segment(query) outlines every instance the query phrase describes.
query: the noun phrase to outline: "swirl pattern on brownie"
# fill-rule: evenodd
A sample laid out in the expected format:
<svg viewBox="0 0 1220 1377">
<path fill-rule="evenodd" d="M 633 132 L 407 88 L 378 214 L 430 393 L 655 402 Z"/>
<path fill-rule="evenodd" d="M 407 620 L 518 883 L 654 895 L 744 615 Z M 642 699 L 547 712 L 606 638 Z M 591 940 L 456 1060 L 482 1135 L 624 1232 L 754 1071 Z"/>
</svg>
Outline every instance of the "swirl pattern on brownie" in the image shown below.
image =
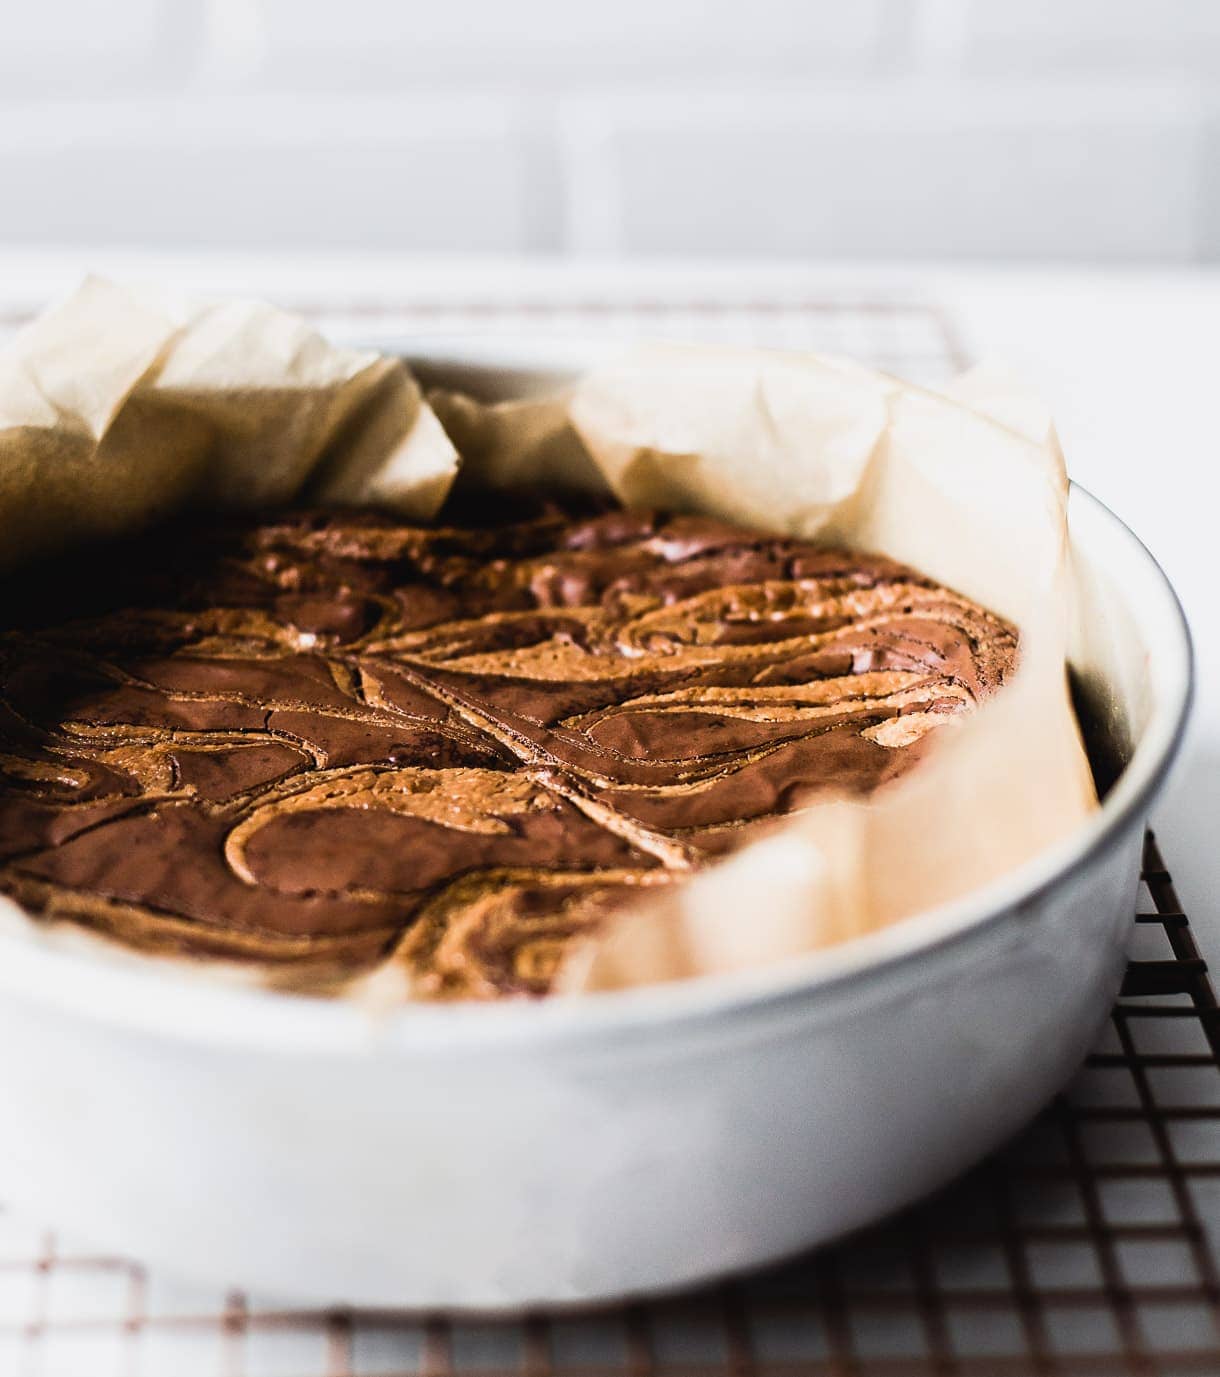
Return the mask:
<svg viewBox="0 0 1220 1377">
<path fill-rule="evenodd" d="M 5 595 L 10 606 L 38 598 L 0 637 L 0 887 L 34 913 L 71 919 L 148 950 L 261 961 L 317 985 L 394 963 L 425 998 L 545 993 L 567 943 L 644 889 L 673 882 L 827 789 L 865 795 L 916 765 L 931 734 L 998 688 L 1016 661 L 1015 630 L 972 602 L 889 560 L 735 528 L 710 519 L 618 510 L 585 517 L 550 510 L 498 526 L 417 528 L 374 513 L 309 513 L 173 527 L 111 551 L 67 560 Z"/>
</svg>

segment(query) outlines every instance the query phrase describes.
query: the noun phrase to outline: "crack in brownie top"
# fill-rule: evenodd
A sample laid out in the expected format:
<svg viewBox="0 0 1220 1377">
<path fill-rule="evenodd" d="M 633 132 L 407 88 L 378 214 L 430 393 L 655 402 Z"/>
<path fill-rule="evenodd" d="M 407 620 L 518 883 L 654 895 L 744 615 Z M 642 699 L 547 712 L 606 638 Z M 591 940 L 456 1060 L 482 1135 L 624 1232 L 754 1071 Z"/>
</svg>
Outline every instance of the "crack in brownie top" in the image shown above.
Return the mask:
<svg viewBox="0 0 1220 1377">
<path fill-rule="evenodd" d="M 500 524 L 415 528 L 378 513 L 304 512 L 177 524 L 112 549 L 87 550 L 25 575 L 5 592 L 11 614 L 0 647 L 0 887 L 33 913 L 76 921 L 150 951 L 261 962 L 314 989 L 393 962 L 422 998 L 545 993 L 568 943 L 645 890 L 676 881 L 827 790 L 864 796 L 916 765 L 932 733 L 998 688 L 1016 661 L 1015 629 L 980 607 L 896 562 L 695 517 L 616 510 L 587 515 L 550 508 Z"/>
</svg>

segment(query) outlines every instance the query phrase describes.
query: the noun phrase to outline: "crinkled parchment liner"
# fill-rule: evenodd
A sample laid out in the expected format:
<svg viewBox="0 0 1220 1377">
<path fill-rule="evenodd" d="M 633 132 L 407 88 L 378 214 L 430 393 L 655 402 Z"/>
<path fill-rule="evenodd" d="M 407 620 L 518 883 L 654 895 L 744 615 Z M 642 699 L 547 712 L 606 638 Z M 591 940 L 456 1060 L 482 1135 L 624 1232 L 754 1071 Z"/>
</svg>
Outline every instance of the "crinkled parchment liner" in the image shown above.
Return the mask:
<svg viewBox="0 0 1220 1377">
<path fill-rule="evenodd" d="M 607 489 L 625 503 L 687 510 L 893 556 L 1016 622 L 1022 633 L 1022 665 L 1006 689 L 972 717 L 940 731 L 930 759 L 870 801 L 820 801 L 722 863 L 619 918 L 569 957 L 559 983 L 564 990 L 611 988 L 760 965 L 877 928 L 985 883 L 1067 835 L 1097 804 L 1069 695 L 1065 670 L 1067 480 L 1048 417 L 1001 378 L 972 374 L 940 396 L 850 364 L 806 354 L 650 345 L 584 377 L 562 398 L 485 405 L 447 392 L 424 397 L 400 360 L 332 347 L 296 318 L 259 303 L 196 304 L 144 297 L 95 279 L 33 324 L 0 357 L 0 562 L 10 565 L 92 536 L 122 534 L 192 503 L 251 508 L 299 497 L 322 503 L 377 503 L 424 522 L 436 514 L 460 471 L 462 484 Z"/>
</svg>

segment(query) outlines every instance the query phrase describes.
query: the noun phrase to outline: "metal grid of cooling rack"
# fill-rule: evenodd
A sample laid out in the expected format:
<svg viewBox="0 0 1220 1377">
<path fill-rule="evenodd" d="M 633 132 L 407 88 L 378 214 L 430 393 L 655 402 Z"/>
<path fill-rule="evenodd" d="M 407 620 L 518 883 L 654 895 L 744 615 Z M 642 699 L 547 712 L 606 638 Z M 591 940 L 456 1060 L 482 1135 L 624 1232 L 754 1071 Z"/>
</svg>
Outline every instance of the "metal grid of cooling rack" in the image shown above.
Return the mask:
<svg viewBox="0 0 1220 1377">
<path fill-rule="evenodd" d="M 207 1294 L 184 1289 L 130 1261 L 100 1255 L 0 1213 L 0 1373 L 44 1377 L 446 1377 L 450 1374 L 541 1377 L 918 1377 L 931 1375 L 1220 1373 L 1220 1288 L 1214 1227 L 1220 1223 L 1220 1009 L 1156 845 L 1149 836 L 1129 973 L 1104 1037 L 1075 1083 L 1019 1139 L 943 1193 L 868 1232 L 782 1267 L 672 1300 L 583 1315 L 482 1323 L 382 1314 L 296 1310 L 240 1294 Z"/>
<path fill-rule="evenodd" d="M 426 333 L 568 335 L 630 340 L 644 336 L 785 348 L 801 348 L 845 356 L 920 383 L 942 382 L 963 366 L 963 354 L 950 317 L 932 302 L 847 298 L 764 300 L 625 298 L 619 300 L 577 299 L 468 302 L 460 305 L 430 301 L 392 307 L 366 303 L 301 303 L 298 308 L 336 336 L 355 339 L 370 331 L 383 338 L 398 331 L 413 335 Z"/>
<path fill-rule="evenodd" d="M 1128 977 L 1104 1036 L 1074 1085 L 1020 1138 L 946 1191 L 868 1232 L 792 1264 L 679 1298 L 606 1312 L 498 1323 L 294 1309 L 256 1295 L 199 1291 L 0 1209 L 0 1377 L 446 1377 L 450 1374 L 544 1377 L 919 1377 L 925 1374 L 1220 1374 L 1220 1011 L 1156 845 L 1149 839 Z M 333 303 L 297 304 L 333 333 L 547 332 L 704 338 L 840 352 L 922 382 L 939 382 L 964 363 L 949 320 L 929 305 L 839 301 L 733 302 L 630 301 L 378 305 Z"/>
<path fill-rule="evenodd" d="M 784 299 L 675 299 L 627 295 L 617 298 L 563 296 L 457 302 L 430 300 L 383 302 L 300 298 L 280 303 L 310 319 L 333 338 L 350 339 L 446 334 L 587 336 L 626 340 L 645 336 L 815 350 L 849 357 L 920 383 L 940 383 L 964 365 L 951 318 L 934 303 L 834 296 Z M 0 310 L 0 339 L 28 321 L 28 313 Z"/>
</svg>

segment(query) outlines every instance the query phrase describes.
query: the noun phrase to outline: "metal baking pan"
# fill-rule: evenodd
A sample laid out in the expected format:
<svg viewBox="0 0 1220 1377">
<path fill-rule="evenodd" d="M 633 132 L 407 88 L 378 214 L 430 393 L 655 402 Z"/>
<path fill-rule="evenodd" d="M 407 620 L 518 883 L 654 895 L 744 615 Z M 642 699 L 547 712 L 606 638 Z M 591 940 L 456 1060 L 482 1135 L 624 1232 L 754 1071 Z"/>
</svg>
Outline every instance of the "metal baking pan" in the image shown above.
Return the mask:
<svg viewBox="0 0 1220 1377">
<path fill-rule="evenodd" d="M 1070 841 L 966 898 L 826 951 L 746 974 L 551 1002 L 398 1008 L 375 1018 L 354 1004 L 287 995 L 189 976 L 153 962 L 100 959 L 77 944 L 6 930 L 0 937 L 0 1174 L 10 1198 L 111 1247 L 201 1280 L 306 1300 L 366 1306 L 497 1311 L 594 1302 L 667 1290 L 783 1256 L 861 1225 L 937 1185 L 1011 1133 L 1062 1085 L 1086 1053 L 1121 981 L 1145 821 L 1180 743 L 1193 685 L 1189 636 L 1176 596 L 1151 555 L 1116 517 L 1079 487 L 1070 498 L 1071 543 L 1080 579 L 1071 661 L 1097 754 L 1120 767 L 1100 810 Z M 542 388 L 590 359 L 573 341 L 431 342 L 419 372 L 492 395 Z"/>
</svg>

